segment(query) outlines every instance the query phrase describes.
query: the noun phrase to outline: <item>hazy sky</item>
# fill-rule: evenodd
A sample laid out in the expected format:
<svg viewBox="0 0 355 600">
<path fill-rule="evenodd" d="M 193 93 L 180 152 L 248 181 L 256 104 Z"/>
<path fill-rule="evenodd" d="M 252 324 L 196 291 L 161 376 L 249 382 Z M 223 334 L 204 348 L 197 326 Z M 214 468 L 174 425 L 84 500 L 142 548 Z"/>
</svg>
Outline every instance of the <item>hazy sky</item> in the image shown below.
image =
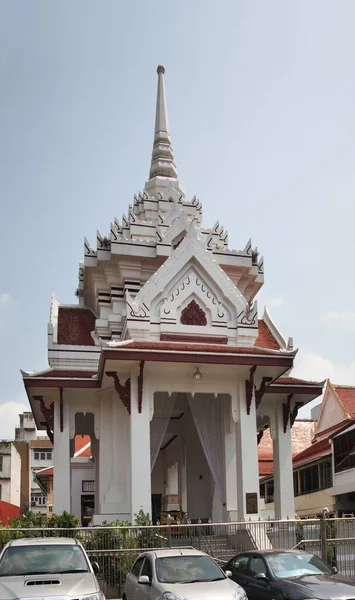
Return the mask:
<svg viewBox="0 0 355 600">
<path fill-rule="evenodd" d="M 203 224 L 211 227 L 218 219 L 229 231 L 230 247 L 241 250 L 250 236 L 265 258 L 265 286 L 260 296 L 259 311 L 266 302 L 275 321 L 285 336 L 292 336 L 299 351 L 295 374 L 314 379 L 332 378 L 336 383 L 355 383 L 353 343 L 355 328 L 354 281 L 353 271 L 355 168 L 355 35 L 355 1 L 317 0 L 149 0 L 0 0 L 0 169 L 2 258 L 0 292 L 0 437 L 12 437 L 17 414 L 28 405 L 19 369 L 36 370 L 46 368 L 47 325 L 52 287 L 61 303 L 74 303 L 79 262 L 83 257 L 83 236 L 96 245 L 96 228 L 106 235 L 113 217 L 120 217 L 147 179 L 153 138 L 157 64 L 165 64 L 170 127 L 179 176 L 189 198 L 196 194 L 203 203 Z"/>
</svg>

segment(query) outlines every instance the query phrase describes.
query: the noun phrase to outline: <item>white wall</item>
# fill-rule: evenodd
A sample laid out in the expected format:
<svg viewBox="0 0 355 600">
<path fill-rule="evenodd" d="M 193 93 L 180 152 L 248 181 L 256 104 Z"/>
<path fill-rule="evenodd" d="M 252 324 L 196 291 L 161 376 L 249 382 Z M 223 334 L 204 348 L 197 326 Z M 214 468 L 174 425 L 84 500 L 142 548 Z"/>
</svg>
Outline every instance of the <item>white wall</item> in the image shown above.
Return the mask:
<svg viewBox="0 0 355 600">
<path fill-rule="evenodd" d="M 21 457 L 19 453 L 13 444 L 11 446 L 11 469 L 10 492 L 10 502 L 16 506 L 20 506 L 21 484 Z"/>
<path fill-rule="evenodd" d="M 88 458 L 76 458 L 71 460 L 71 512 L 81 519 L 81 496 L 90 494 L 90 492 L 82 492 L 82 482 L 88 480 L 95 480 L 95 470 L 94 463 Z"/>
<path fill-rule="evenodd" d="M 347 491 L 355 491 L 355 470 L 354 468 L 338 473 L 334 473 L 333 483 L 333 487 L 351 484 L 353 484 L 353 489 Z"/>
</svg>

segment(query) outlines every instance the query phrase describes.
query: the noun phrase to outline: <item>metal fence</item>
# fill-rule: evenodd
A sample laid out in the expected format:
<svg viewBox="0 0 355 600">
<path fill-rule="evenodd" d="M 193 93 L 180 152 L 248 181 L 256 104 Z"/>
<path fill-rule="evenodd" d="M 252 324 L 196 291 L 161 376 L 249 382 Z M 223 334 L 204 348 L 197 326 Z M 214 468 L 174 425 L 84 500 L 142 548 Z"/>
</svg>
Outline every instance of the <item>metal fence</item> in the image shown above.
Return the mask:
<svg viewBox="0 0 355 600">
<path fill-rule="evenodd" d="M 144 550 L 179 547 L 193 547 L 208 553 L 219 563 L 223 563 L 239 552 L 256 549 L 289 549 L 296 548 L 315 553 L 331 565 L 336 566 L 340 574 L 355 578 L 355 519 L 320 519 L 289 521 L 250 521 L 223 523 L 163 525 L 157 526 L 105 527 L 91 527 L 71 529 L 47 528 L 32 528 L 24 529 L 4 528 L 0 529 L 0 543 L 2 547 L 10 540 L 25 537 L 75 537 L 84 545 L 91 561 L 96 561 L 100 567 L 99 579 L 101 588 L 108 599 L 121 598 L 125 578 L 137 556 Z"/>
</svg>

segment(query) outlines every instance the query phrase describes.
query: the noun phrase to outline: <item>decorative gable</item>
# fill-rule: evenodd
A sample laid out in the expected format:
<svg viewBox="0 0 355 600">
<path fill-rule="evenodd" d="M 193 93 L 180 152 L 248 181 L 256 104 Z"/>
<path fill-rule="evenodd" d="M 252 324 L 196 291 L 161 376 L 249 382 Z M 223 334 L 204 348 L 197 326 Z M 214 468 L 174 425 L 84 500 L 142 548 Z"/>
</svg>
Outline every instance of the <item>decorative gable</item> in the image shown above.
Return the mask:
<svg viewBox="0 0 355 600">
<path fill-rule="evenodd" d="M 159 341 L 163 334 L 196 335 L 210 338 L 224 336 L 230 345 L 253 345 L 257 334 L 257 304 L 249 305 L 238 289 L 219 266 L 199 236 L 194 224 L 190 222 L 188 231 L 180 243 L 166 261 L 142 288 L 134 299 L 126 291 L 127 315 L 123 338 L 139 340 L 149 339 Z"/>
<path fill-rule="evenodd" d="M 341 402 L 336 392 L 336 390 L 328 379 L 324 393 L 321 410 L 318 421 L 317 430 L 317 438 L 321 437 L 323 433 L 335 427 L 343 422 L 348 418 L 347 412 Z"/>
</svg>

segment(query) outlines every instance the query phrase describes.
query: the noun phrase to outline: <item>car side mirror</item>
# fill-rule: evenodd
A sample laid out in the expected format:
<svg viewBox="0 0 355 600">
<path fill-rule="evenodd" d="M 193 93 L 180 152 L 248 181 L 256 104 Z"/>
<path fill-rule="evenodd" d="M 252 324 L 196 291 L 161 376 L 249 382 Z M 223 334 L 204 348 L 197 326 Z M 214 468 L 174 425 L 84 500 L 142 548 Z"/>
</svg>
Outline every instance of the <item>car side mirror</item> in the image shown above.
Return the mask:
<svg viewBox="0 0 355 600">
<path fill-rule="evenodd" d="M 100 572 L 100 568 L 98 563 L 97 562 L 93 562 L 92 565 L 93 570 L 96 575 Z"/>
<path fill-rule="evenodd" d="M 232 577 L 232 572 L 230 570 L 226 570 L 225 573 L 226 577 L 228 578 Z"/>
<path fill-rule="evenodd" d="M 261 581 L 265 581 L 265 583 L 268 579 L 267 575 L 264 573 L 256 573 L 254 576 L 254 578 Z"/>
<path fill-rule="evenodd" d="M 146 575 L 141 575 L 138 579 L 138 584 L 145 585 L 149 585 L 150 583 L 149 577 Z"/>
</svg>

